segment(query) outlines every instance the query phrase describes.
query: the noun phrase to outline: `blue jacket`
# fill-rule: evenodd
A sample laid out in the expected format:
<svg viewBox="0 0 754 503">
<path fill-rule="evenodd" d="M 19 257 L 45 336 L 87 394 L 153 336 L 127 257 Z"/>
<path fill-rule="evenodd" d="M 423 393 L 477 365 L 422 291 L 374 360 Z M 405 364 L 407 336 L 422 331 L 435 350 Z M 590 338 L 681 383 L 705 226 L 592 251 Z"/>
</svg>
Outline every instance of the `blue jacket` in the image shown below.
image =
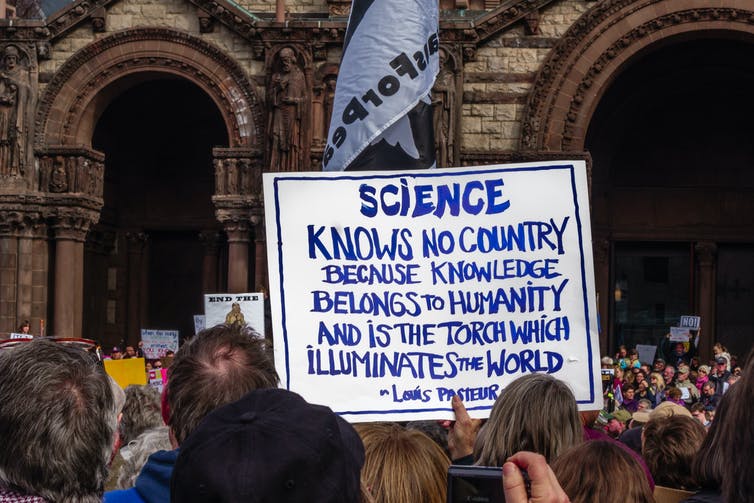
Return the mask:
<svg viewBox="0 0 754 503">
<path fill-rule="evenodd" d="M 135 487 L 129 489 L 109 491 L 104 494 L 104 503 L 170 503 L 170 481 L 179 450 L 170 451 L 158 451 L 151 455 L 136 480 Z"/>
</svg>

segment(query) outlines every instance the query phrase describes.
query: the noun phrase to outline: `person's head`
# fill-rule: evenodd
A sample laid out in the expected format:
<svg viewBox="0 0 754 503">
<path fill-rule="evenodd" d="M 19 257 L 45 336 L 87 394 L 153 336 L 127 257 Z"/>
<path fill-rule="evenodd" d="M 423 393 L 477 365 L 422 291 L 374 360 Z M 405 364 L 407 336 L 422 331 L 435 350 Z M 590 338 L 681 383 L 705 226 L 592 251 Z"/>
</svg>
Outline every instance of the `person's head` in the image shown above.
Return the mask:
<svg viewBox="0 0 754 503">
<path fill-rule="evenodd" d="M 605 356 L 601 358 L 601 368 L 606 369 L 610 369 L 613 367 L 614 363 L 612 358 L 608 356 Z"/>
<path fill-rule="evenodd" d="M 116 432 L 118 409 L 112 383 L 95 357 L 88 352 L 46 340 L 35 340 L 0 352 L 0 474 L 0 485 L 14 487 L 27 494 L 40 496 L 50 501 L 71 501 L 88 502 L 101 501 Z"/>
<path fill-rule="evenodd" d="M 684 355 L 686 351 L 685 350 L 684 344 L 681 342 L 676 342 L 673 347 L 673 351 L 674 355 L 679 356 L 680 356 Z"/>
<path fill-rule="evenodd" d="M 622 390 L 623 398 L 626 400 L 633 400 L 635 395 L 635 388 L 630 384 L 627 383 L 623 385 Z"/>
<path fill-rule="evenodd" d="M 683 364 L 679 365 L 678 370 L 676 376 L 676 381 L 683 382 L 689 379 L 690 368 L 687 365 Z"/>
<path fill-rule="evenodd" d="M 697 370 L 698 377 L 699 379 L 703 379 L 709 375 L 710 371 L 710 367 L 707 365 L 700 365 Z"/>
<path fill-rule="evenodd" d="M 146 430 L 121 448 L 121 453 L 123 460 L 118 476 L 116 486 L 117 489 L 128 489 L 134 486 L 137 477 L 146 463 L 149 456 L 159 450 L 172 450 L 169 435 L 169 426 L 162 425 Z"/>
<path fill-rule="evenodd" d="M 30 323 L 28 320 L 24 320 L 20 325 L 18 331 L 21 333 L 26 334 L 30 333 Z"/>
<path fill-rule="evenodd" d="M 715 386 L 712 382 L 708 381 L 702 386 L 702 391 L 703 395 L 710 397 L 714 395 L 715 393 Z"/>
<path fill-rule="evenodd" d="M 721 356 L 721 357 L 716 358 L 715 363 L 715 373 L 720 374 L 724 373 L 727 369 L 728 361 L 726 358 Z"/>
<path fill-rule="evenodd" d="M 571 448 L 566 451 L 552 463 L 552 469 L 562 488 L 573 503 L 579 503 L 617 500 L 635 503 L 654 503 L 654 497 L 644 470 L 637 460 L 615 442 L 607 440 L 593 440 Z"/>
<path fill-rule="evenodd" d="M 662 374 L 658 372 L 654 372 L 650 374 L 650 385 L 655 389 L 659 391 L 663 390 L 665 387 L 665 382 Z"/>
<path fill-rule="evenodd" d="M 182 443 L 205 416 L 217 407 L 238 400 L 251 390 L 278 387 L 279 380 L 273 361 L 270 343 L 251 329 L 237 325 L 220 325 L 204 330 L 184 344 L 177 353 L 169 371 L 169 385 L 167 395 L 170 412 L 170 424 L 177 443 Z"/>
<path fill-rule="evenodd" d="M 691 464 L 694 458 L 698 453 L 706 434 L 706 430 L 696 419 L 683 415 L 671 415 L 666 417 L 653 418 L 644 427 L 642 433 L 642 454 L 655 481 L 659 485 L 672 488 L 689 490 L 697 488 L 697 483 L 691 472 Z"/>
<path fill-rule="evenodd" d="M 440 447 L 428 437 L 419 431 L 407 429 L 395 423 L 363 423 L 354 426 L 363 441 L 366 459 L 362 472 L 362 484 L 367 487 L 375 502 L 382 503 L 418 502 L 435 503 L 446 503 L 447 473 L 450 461 Z"/>
<path fill-rule="evenodd" d="M 649 382 L 645 379 L 640 380 L 642 381 L 637 381 L 637 390 L 638 392 L 642 392 L 649 389 Z"/>
<path fill-rule="evenodd" d="M 727 348 L 719 342 L 716 342 L 713 346 L 713 353 L 716 355 L 724 353 L 727 353 Z"/>
<path fill-rule="evenodd" d="M 153 369 L 161 369 L 163 366 L 161 359 L 155 359 L 152 363 L 152 365 Z"/>
<path fill-rule="evenodd" d="M 112 348 L 110 355 L 111 359 L 116 360 L 122 359 L 123 355 L 120 349 L 117 346 Z"/>
<path fill-rule="evenodd" d="M 181 445 L 172 476 L 170 492 L 172 501 L 180 501 L 184 503 L 216 501 L 260 501 L 298 503 L 311 502 L 350 503 L 359 501 L 361 493 L 361 471 L 364 464 L 364 447 L 354 428 L 327 407 L 307 403 L 302 397 L 283 388 L 254 389 L 239 400 L 218 408 L 208 414 L 201 423 Z"/>
<path fill-rule="evenodd" d="M 639 371 L 635 372 L 634 373 L 634 381 L 636 385 L 638 385 L 645 381 L 646 377 L 646 375 L 644 371 L 640 369 L 635 369 Z"/>
<path fill-rule="evenodd" d="M 627 349 L 625 345 L 620 345 L 618 351 L 618 357 L 621 358 L 625 358 L 627 355 Z"/>
<path fill-rule="evenodd" d="M 633 348 L 628 352 L 629 358 L 632 362 L 637 361 L 638 361 L 639 357 L 638 351 L 634 348 Z"/>
<path fill-rule="evenodd" d="M 126 346 L 124 356 L 124 358 L 129 359 L 127 358 L 132 358 L 136 357 L 136 352 L 134 347 L 129 345 L 130 346 Z"/>
<path fill-rule="evenodd" d="M 654 360 L 653 366 L 653 370 L 656 372 L 662 372 L 664 369 L 666 365 L 664 360 L 660 358 Z"/>
<path fill-rule="evenodd" d="M 126 401 L 122 411 L 122 417 L 119 425 L 120 439 L 123 445 L 127 444 L 148 429 L 163 425 L 160 402 L 160 395 L 158 391 L 150 386 L 130 385 L 125 388 Z"/>
<path fill-rule="evenodd" d="M 673 381 L 675 374 L 675 368 L 671 365 L 669 365 L 664 368 L 662 373 L 664 381 L 666 385 L 670 385 Z"/>
<path fill-rule="evenodd" d="M 606 426 L 605 427 L 605 431 L 610 437 L 614 438 L 618 438 L 626 429 L 626 425 L 619 419 L 614 417 L 610 417 Z"/>
<path fill-rule="evenodd" d="M 648 411 L 652 409 L 652 402 L 648 399 L 645 398 L 643 399 L 638 400 L 637 405 L 637 412 Z"/>
<path fill-rule="evenodd" d="M 556 458 L 562 451 L 582 441 L 583 435 L 575 397 L 568 385 L 550 375 L 536 373 L 520 377 L 509 384 L 495 402 L 486 425 L 486 441 L 475 464 L 489 466 L 502 466 L 507 458 L 519 451 L 531 451 L 541 454 L 549 461 Z"/>
<path fill-rule="evenodd" d="M 705 409 L 703 404 L 699 402 L 694 402 L 689 408 L 690 411 L 693 417 L 703 425 L 707 426 L 709 422 L 709 415 Z"/>
<path fill-rule="evenodd" d="M 665 394 L 667 399 L 677 402 L 681 400 L 682 395 L 682 391 L 678 388 L 674 386 L 670 386 L 665 389 Z"/>
</svg>

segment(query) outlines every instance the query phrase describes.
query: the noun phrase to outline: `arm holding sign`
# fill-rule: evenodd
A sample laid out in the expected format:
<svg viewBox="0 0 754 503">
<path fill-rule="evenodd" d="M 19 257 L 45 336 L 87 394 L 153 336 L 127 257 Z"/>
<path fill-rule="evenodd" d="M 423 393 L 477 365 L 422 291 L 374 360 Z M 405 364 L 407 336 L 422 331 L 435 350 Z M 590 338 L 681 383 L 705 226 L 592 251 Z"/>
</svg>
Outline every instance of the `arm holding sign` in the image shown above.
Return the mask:
<svg viewBox="0 0 754 503">
<path fill-rule="evenodd" d="M 457 395 L 452 397 L 451 403 L 456 417 L 456 421 L 443 421 L 442 424 L 448 431 L 448 446 L 452 459 L 454 463 L 465 458 L 469 458 L 473 455 L 474 444 L 481 425 L 481 419 L 472 419 L 469 415 L 460 398 Z"/>
</svg>

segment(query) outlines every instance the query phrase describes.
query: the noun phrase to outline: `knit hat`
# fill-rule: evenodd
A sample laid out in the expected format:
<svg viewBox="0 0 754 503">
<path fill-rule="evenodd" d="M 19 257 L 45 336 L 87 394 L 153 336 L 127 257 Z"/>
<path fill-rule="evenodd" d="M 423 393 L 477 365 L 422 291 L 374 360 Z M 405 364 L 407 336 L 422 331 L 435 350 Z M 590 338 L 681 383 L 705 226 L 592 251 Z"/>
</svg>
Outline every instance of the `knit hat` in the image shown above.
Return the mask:
<svg viewBox="0 0 754 503">
<path fill-rule="evenodd" d="M 171 482 L 172 501 L 187 502 L 224 501 L 350 503 L 360 498 L 360 472 L 364 462 L 363 444 L 353 427 L 326 407 L 307 403 L 301 396 L 283 389 L 259 389 L 251 392 L 240 400 L 217 409 L 207 416 L 181 446 Z"/>
</svg>

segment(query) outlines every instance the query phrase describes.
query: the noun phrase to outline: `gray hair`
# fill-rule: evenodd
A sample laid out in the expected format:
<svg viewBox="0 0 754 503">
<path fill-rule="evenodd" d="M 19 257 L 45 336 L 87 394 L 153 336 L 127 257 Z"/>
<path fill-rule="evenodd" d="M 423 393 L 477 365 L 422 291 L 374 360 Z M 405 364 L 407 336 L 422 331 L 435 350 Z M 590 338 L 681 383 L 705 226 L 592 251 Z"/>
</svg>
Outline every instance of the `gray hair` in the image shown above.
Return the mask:
<svg viewBox="0 0 754 503">
<path fill-rule="evenodd" d="M 117 489 L 126 489 L 134 487 L 136 479 L 147 461 L 149 456 L 158 451 L 163 450 L 172 450 L 169 435 L 169 426 L 159 426 L 145 431 L 127 445 L 121 448 L 120 453 L 124 460 L 119 473 L 116 486 Z"/>
<path fill-rule="evenodd" d="M 101 501 L 107 472 L 107 464 L 111 455 L 118 414 L 109 378 L 95 357 L 79 349 L 67 347 L 48 340 L 37 339 L 0 352 L 0 476 L 0 483 L 18 488 L 24 493 L 37 495 L 50 501 L 84 503 Z"/>
<path fill-rule="evenodd" d="M 502 466 L 508 457 L 520 451 L 531 451 L 541 454 L 550 462 L 566 449 L 583 442 L 583 432 L 575 398 L 568 385 L 550 375 L 537 373 L 520 377 L 509 384 L 495 402 L 485 429 L 485 437 L 476 465 L 493 466 Z"/>
<path fill-rule="evenodd" d="M 149 386 L 130 385 L 125 388 L 125 404 L 123 408 L 123 414 L 120 422 L 119 431 L 122 445 L 126 445 L 148 429 L 163 425 L 164 424 L 161 413 L 160 393 L 154 388 Z"/>
</svg>

